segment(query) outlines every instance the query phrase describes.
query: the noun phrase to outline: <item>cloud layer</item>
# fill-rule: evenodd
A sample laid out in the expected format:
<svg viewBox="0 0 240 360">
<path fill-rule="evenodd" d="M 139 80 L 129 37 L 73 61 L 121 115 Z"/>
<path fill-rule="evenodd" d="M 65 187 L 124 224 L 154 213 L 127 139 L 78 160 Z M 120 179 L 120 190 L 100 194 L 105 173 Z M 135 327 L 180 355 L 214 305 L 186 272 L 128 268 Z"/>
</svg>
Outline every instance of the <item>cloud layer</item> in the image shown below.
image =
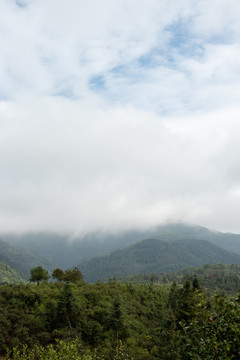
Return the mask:
<svg viewBox="0 0 240 360">
<path fill-rule="evenodd" d="M 239 156 L 240 121 L 239 116 L 240 78 L 240 4 L 237 0 L 199 1 L 110 0 L 81 2 L 77 0 L 26 1 L 0 0 L 0 7 L 0 187 L 0 231 L 45 230 L 83 232 L 101 228 L 108 229 L 151 226 L 166 221 L 182 220 L 202 224 L 216 229 L 240 232 L 238 217 L 240 205 L 240 179 Z"/>
</svg>

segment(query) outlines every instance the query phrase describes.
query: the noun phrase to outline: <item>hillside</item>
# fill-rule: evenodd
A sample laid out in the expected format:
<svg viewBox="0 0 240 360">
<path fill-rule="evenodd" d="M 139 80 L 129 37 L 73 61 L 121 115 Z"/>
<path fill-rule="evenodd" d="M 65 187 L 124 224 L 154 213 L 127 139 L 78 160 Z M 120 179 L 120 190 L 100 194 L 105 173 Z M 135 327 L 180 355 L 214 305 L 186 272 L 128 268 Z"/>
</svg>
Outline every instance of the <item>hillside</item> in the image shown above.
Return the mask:
<svg viewBox="0 0 240 360">
<path fill-rule="evenodd" d="M 172 223 L 164 225 L 155 228 L 155 238 L 157 238 L 168 241 L 171 240 L 187 239 L 206 240 L 229 251 L 235 252 L 240 254 L 240 234 L 229 233 L 225 233 L 217 231 L 212 231 L 204 227 L 197 225 L 192 225 L 180 223 Z"/>
<path fill-rule="evenodd" d="M 20 276 L 21 277 L 27 280 L 30 275 L 29 270 L 34 267 L 40 265 L 44 267 L 49 270 L 51 270 L 55 267 L 48 260 L 42 257 L 33 255 L 30 251 L 26 250 L 14 245 L 12 245 L 0 239 L 0 260 L 11 267 L 15 269 Z"/>
<path fill-rule="evenodd" d="M 240 235 L 238 234 L 216 232 L 200 226 L 193 226 L 180 223 L 181 224 L 172 224 L 162 225 L 154 228 L 143 230 L 135 230 L 121 231 L 113 233 L 109 232 L 91 232 L 85 235 L 73 237 L 71 234 L 62 234 L 42 232 L 36 232 L 21 234 L 2 234 L 1 238 L 9 243 L 19 246 L 31 252 L 36 257 L 42 257 L 47 258 L 48 262 L 64 269 L 74 266 L 93 257 L 104 255 L 118 249 L 123 248 L 128 245 L 134 244 L 148 238 L 159 239 L 165 241 L 177 241 L 182 239 L 199 240 L 206 240 L 229 251 L 235 252 L 240 254 Z"/>
<path fill-rule="evenodd" d="M 110 277 L 114 277 L 118 278 L 127 275 L 132 275 L 148 273 L 173 272 L 178 270 L 187 266 L 200 266 L 207 263 L 215 264 L 220 263 L 228 264 L 233 263 L 240 264 L 240 255 L 231 253 L 205 240 L 196 240 L 184 239 L 176 241 L 165 241 L 151 238 L 127 247 L 123 249 L 117 250 L 108 255 L 94 258 L 86 262 L 80 264 L 79 267 L 83 273 L 85 281 L 94 282 L 101 279 L 105 281 Z"/>
<path fill-rule="evenodd" d="M 37 256 L 42 256 L 47 257 L 48 261 L 49 261 L 64 269 L 74 266 L 80 262 L 95 256 L 103 255 L 117 249 L 144 239 L 149 236 L 149 231 L 138 231 L 133 230 L 133 231 L 120 232 L 115 234 L 111 233 L 100 232 L 86 234 L 86 235 L 73 238 L 71 234 L 62 234 L 43 232 L 36 233 L 32 232 L 21 234 L 1 234 L 2 239 L 13 245 L 20 246 Z"/>
<path fill-rule="evenodd" d="M 23 278 L 17 273 L 17 271 L 5 263 L 1 261 L 0 262 L 0 283 L 9 283 L 7 284 L 15 283 L 24 282 Z"/>
</svg>

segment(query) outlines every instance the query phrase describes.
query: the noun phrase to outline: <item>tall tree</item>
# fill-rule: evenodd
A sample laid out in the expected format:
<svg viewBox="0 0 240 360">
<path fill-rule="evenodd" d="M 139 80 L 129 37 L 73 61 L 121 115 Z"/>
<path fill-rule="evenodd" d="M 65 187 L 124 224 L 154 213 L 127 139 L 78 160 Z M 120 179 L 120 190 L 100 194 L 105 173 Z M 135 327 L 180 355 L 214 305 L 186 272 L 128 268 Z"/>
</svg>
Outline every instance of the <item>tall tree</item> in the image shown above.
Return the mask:
<svg viewBox="0 0 240 360">
<path fill-rule="evenodd" d="M 50 276 L 49 277 L 48 271 L 41 266 L 37 266 L 37 267 L 31 269 L 30 272 L 31 275 L 29 281 L 32 282 L 37 282 L 38 286 L 40 282 L 40 281 L 47 280 L 48 280 Z"/>
<path fill-rule="evenodd" d="M 52 273 L 52 278 L 55 279 L 59 281 L 63 281 L 65 276 L 65 274 L 63 270 L 58 268 L 56 268 Z"/>
<path fill-rule="evenodd" d="M 64 274 L 64 281 L 75 283 L 83 282 L 83 276 L 80 270 L 76 267 L 74 269 L 70 270 L 66 270 Z"/>
</svg>

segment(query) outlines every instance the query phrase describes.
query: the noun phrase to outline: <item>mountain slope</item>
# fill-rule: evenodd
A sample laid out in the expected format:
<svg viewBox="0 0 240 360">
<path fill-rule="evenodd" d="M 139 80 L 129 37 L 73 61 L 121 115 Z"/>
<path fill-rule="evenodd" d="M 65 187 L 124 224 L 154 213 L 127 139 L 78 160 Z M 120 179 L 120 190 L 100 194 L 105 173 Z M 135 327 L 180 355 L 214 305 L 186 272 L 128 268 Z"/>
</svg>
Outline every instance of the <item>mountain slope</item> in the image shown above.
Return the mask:
<svg viewBox="0 0 240 360">
<path fill-rule="evenodd" d="M 227 250 L 240 254 L 240 235 L 238 234 L 215 232 L 200 226 L 195 226 L 180 223 L 176 224 L 168 224 L 145 230 L 136 230 L 122 231 L 114 233 L 100 232 L 94 232 L 81 236 L 72 238 L 71 234 L 62 234 L 42 232 L 37 233 L 27 233 L 19 235 L 15 234 L 1 234 L 3 240 L 21 247 L 31 252 L 37 259 L 41 256 L 48 259 L 48 263 L 54 263 L 55 267 L 59 267 L 65 269 L 73 266 L 91 258 L 109 253 L 117 249 L 123 248 L 128 245 L 134 244 L 145 239 L 150 238 L 159 239 L 165 241 L 177 241 L 182 239 L 199 240 L 206 240 Z"/>
<path fill-rule="evenodd" d="M 206 240 L 229 251 L 235 252 L 240 254 L 240 234 L 228 233 L 224 233 L 217 231 L 212 231 L 204 227 L 197 225 L 192 225 L 180 223 L 169 223 L 171 224 L 162 225 L 156 228 L 155 229 L 155 233 L 154 237 L 160 239 L 170 241 L 168 240 L 191 239 L 202 240 Z"/>
<path fill-rule="evenodd" d="M 147 239 L 143 241 L 127 247 L 123 249 L 117 250 L 108 255 L 94 258 L 79 265 L 80 269 L 83 273 L 85 281 L 94 282 L 98 280 L 106 280 L 111 277 L 119 277 L 127 275 L 134 275 L 142 273 L 150 273 L 173 272 L 187 266 L 200 266 L 207 263 L 215 264 L 218 263 L 235 263 L 240 264 L 240 255 L 229 252 L 205 240 L 197 240 L 183 239 L 176 241 L 165 241 L 157 239 Z"/>
<path fill-rule="evenodd" d="M 1 261 L 13 268 L 18 272 L 20 276 L 27 280 L 30 275 L 29 270 L 34 267 L 40 265 L 50 270 L 54 268 L 53 264 L 52 264 L 44 258 L 33 255 L 32 253 L 26 250 L 14 245 L 12 245 L 0 239 L 0 261 Z"/>
<path fill-rule="evenodd" d="M 72 239 L 71 235 L 65 235 L 61 234 L 44 232 L 19 234 L 1 234 L 2 239 L 13 245 L 20 246 L 37 256 L 44 256 L 51 262 L 64 269 L 71 267 L 84 260 L 96 256 L 103 255 L 121 247 L 134 243 L 148 237 L 149 233 L 148 231 L 137 231 L 132 231 L 120 232 L 115 234 L 102 232 L 90 233 L 83 236 Z"/>
<path fill-rule="evenodd" d="M 16 270 L 11 267 L 3 262 L 0 261 L 0 283 L 15 283 L 24 282 L 23 278 L 18 274 Z"/>
</svg>

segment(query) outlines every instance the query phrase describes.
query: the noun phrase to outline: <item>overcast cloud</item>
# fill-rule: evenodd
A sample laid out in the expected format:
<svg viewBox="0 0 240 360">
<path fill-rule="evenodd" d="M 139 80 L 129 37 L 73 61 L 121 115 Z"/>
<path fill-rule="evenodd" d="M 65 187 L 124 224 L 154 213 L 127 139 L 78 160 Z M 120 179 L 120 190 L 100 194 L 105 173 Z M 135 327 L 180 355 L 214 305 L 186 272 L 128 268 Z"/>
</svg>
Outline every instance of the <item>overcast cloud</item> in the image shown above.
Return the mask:
<svg viewBox="0 0 240 360">
<path fill-rule="evenodd" d="M 240 0 L 111 0 L 0 0 L 0 232 L 38 230 L 65 231 L 78 233 L 100 229 L 119 229 L 152 226 L 168 221 L 182 221 L 200 224 L 216 230 L 240 232 Z"/>
</svg>

